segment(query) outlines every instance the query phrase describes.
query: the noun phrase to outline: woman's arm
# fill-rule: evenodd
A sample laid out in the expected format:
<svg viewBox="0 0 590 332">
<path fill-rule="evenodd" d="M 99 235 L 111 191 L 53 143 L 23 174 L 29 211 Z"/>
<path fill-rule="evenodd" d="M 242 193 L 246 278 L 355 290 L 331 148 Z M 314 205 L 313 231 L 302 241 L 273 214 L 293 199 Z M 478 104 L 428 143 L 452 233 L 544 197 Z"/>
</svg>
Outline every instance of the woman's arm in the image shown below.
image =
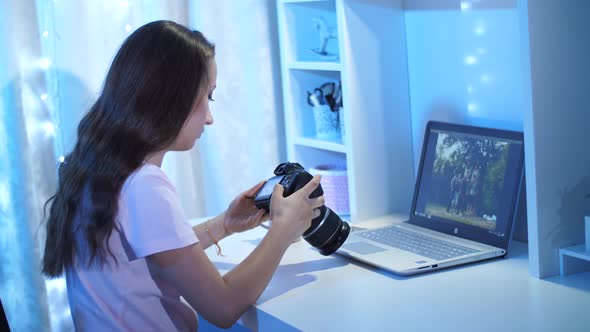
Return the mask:
<svg viewBox="0 0 590 332">
<path fill-rule="evenodd" d="M 176 287 L 188 303 L 208 321 L 222 328 L 228 328 L 234 324 L 250 305 L 254 304 L 256 300 L 268 284 L 290 242 L 283 240 L 280 235 L 269 232 L 261 242 L 248 257 L 232 270 L 222 277 L 218 271 L 198 244 L 179 249 L 158 253 L 149 257 L 149 261 L 155 265 L 159 275 Z"/>
<path fill-rule="evenodd" d="M 223 221 L 225 213 L 224 213 L 197 225 L 192 227 L 193 231 L 196 235 L 199 240 L 199 243 L 202 249 L 206 249 L 215 243 L 213 241 L 220 241 L 229 235 L 224 225 Z"/>
<path fill-rule="evenodd" d="M 271 228 L 261 242 L 247 258 L 222 277 L 206 255 L 202 246 L 197 244 L 148 256 L 148 260 L 160 276 L 176 287 L 188 303 L 207 320 L 216 325 L 226 328 L 234 324 L 250 305 L 254 304 L 268 284 L 282 257 L 290 244 L 308 228 L 314 215 L 314 210 L 324 204 L 323 196 L 311 200 L 309 196 L 317 186 L 320 178 L 316 176 L 304 187 L 288 197 L 282 197 L 283 189 L 280 185 L 275 186 L 271 203 Z M 199 225 L 196 231 L 200 232 Z"/>
</svg>

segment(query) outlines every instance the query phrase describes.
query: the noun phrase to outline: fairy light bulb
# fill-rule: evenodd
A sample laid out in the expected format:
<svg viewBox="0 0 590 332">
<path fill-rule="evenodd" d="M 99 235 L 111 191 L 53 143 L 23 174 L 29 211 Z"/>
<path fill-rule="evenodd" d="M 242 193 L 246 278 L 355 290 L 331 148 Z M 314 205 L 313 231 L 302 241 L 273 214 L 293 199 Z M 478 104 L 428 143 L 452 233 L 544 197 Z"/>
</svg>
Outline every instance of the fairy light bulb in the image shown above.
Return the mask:
<svg viewBox="0 0 590 332">
<path fill-rule="evenodd" d="M 47 70 L 51 65 L 51 60 L 47 58 L 41 58 L 38 63 L 39 65 L 43 70 Z"/>
<path fill-rule="evenodd" d="M 45 121 L 40 124 L 41 129 L 44 131 L 46 137 L 50 137 L 48 136 L 54 137 L 56 132 L 56 128 L 54 124 L 53 123 L 49 121 Z"/>
</svg>

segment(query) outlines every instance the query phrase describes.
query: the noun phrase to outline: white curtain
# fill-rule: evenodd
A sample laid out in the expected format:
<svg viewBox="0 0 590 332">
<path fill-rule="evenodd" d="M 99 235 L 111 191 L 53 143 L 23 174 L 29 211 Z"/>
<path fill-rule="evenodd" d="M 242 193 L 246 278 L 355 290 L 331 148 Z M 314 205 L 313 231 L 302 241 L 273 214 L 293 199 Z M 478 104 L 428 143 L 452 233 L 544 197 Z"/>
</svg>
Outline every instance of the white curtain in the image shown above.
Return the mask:
<svg viewBox="0 0 590 332">
<path fill-rule="evenodd" d="M 235 196 L 263 179 L 270 177 L 277 163 L 284 160 L 284 137 L 280 87 L 280 75 L 275 13 L 275 1 L 267 0 L 197 0 L 189 2 L 188 16 L 191 28 L 202 31 L 216 46 L 216 59 L 218 67 L 217 88 L 213 95 L 215 100 L 210 106 L 216 123 L 207 128 L 193 152 L 169 154 L 164 166 L 180 193 L 186 210 L 189 217 L 199 217 L 221 213 Z"/>
<path fill-rule="evenodd" d="M 57 161 L 74 146 L 78 122 L 99 93 L 108 67 L 118 47 L 129 33 L 145 23 L 160 19 L 169 19 L 202 31 L 216 44 L 218 71 L 217 89 L 211 106 L 215 121 L 192 151 L 168 154 L 163 166 L 177 188 L 189 219 L 220 213 L 235 195 L 270 175 L 277 163 L 283 159 L 283 132 L 275 12 L 275 2 L 271 0 L 237 0 L 203 1 L 115 0 L 92 1 L 66 0 L 0 0 L 0 294 L 13 331 L 43 330 L 64 331 L 72 329 L 63 279 L 48 281 L 45 288 L 39 265 L 44 239 L 39 225 L 42 219 L 42 205 L 55 189 L 55 177 Z"/>
<path fill-rule="evenodd" d="M 0 1 L 0 270 L 0 295 L 9 323 L 14 331 L 32 331 L 43 330 L 48 324 L 48 317 L 44 281 L 39 272 L 39 262 L 40 242 L 35 235 L 41 218 L 41 203 L 55 187 L 55 161 L 53 157 L 53 143 L 51 132 L 49 110 L 39 97 L 46 92 L 47 88 L 43 73 L 44 62 L 40 61 L 41 50 L 34 1 Z M 21 24 L 23 20 L 28 24 Z"/>
</svg>

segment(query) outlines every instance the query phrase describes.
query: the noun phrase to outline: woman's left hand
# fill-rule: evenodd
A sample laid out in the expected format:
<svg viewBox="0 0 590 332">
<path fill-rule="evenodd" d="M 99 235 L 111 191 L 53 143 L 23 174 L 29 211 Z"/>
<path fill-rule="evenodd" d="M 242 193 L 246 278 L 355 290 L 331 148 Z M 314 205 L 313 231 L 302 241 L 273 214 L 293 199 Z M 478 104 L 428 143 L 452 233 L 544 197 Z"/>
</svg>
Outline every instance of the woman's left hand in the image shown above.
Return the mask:
<svg viewBox="0 0 590 332">
<path fill-rule="evenodd" d="M 260 209 L 255 206 L 253 197 L 265 182 L 264 180 L 253 187 L 237 196 L 230 204 L 224 214 L 223 225 L 227 235 L 238 232 L 242 232 L 253 228 L 257 226 L 262 222 L 269 219 L 269 215 L 264 209 Z"/>
</svg>

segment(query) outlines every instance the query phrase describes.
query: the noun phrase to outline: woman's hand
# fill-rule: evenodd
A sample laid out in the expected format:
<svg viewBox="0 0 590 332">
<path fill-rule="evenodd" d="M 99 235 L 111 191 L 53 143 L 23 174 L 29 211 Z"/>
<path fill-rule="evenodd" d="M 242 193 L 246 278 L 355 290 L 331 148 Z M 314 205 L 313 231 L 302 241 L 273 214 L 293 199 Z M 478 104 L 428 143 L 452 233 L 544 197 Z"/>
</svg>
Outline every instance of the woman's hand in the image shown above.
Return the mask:
<svg viewBox="0 0 590 332">
<path fill-rule="evenodd" d="M 227 235 L 238 232 L 242 232 L 253 228 L 259 225 L 263 221 L 268 220 L 269 215 L 262 209 L 260 209 L 255 206 L 253 198 L 256 193 L 266 181 L 262 181 L 253 187 L 237 196 L 230 204 L 224 214 L 222 224 Z"/>
<path fill-rule="evenodd" d="M 312 192 L 320 185 L 321 175 L 316 175 L 303 187 L 287 197 L 283 197 L 284 188 L 279 184 L 275 185 L 271 199 L 270 206 L 270 218 L 272 221 L 271 230 L 276 230 L 284 236 L 289 243 L 293 242 L 307 230 L 311 225 L 311 220 L 320 215 L 319 207 L 325 204 L 324 196 L 309 198 Z"/>
</svg>

